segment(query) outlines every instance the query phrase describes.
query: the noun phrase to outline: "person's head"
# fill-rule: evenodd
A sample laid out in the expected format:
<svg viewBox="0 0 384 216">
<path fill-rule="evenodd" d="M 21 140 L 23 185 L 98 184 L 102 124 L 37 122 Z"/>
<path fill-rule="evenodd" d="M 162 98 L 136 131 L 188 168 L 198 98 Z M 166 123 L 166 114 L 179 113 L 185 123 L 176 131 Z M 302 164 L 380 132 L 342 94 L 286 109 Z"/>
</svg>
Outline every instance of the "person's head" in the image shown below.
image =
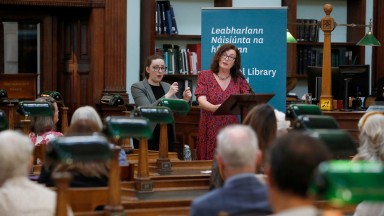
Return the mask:
<svg viewBox="0 0 384 216">
<path fill-rule="evenodd" d="M 71 125 L 78 120 L 85 119 L 91 120 L 95 122 L 99 128 L 99 131 L 101 131 L 103 127 L 102 121 L 99 115 L 95 109 L 91 106 L 84 106 L 76 109 L 72 116 L 71 121 Z"/>
<path fill-rule="evenodd" d="M 220 169 L 224 175 L 223 177 L 226 178 L 234 174 L 244 172 L 255 172 L 258 160 L 260 155 L 257 138 L 255 133 L 249 126 L 243 125 L 239 125 L 235 124 L 227 126 L 221 130 L 217 136 L 217 150 L 216 159 Z"/>
<path fill-rule="evenodd" d="M 34 146 L 33 145 L 28 137 L 18 132 L 10 130 L 6 130 L 1 132 L 0 133 L 0 186 L 8 179 L 15 177 L 23 176 L 27 177 L 29 170 L 32 158 L 32 154 Z"/>
<path fill-rule="evenodd" d="M 244 77 L 241 71 L 241 56 L 239 50 L 232 44 L 222 44 L 218 49 L 214 55 L 211 64 L 210 68 L 213 73 L 217 74 L 221 68 L 224 69 L 230 69 L 230 73 L 232 77 L 236 80 L 239 77 Z"/>
<path fill-rule="evenodd" d="M 244 125 L 249 125 L 255 132 L 257 136 L 260 149 L 264 152 L 276 137 L 277 131 L 277 122 L 274 109 L 271 105 L 267 104 L 259 104 L 252 108 L 244 119 L 243 122 Z"/>
<path fill-rule="evenodd" d="M 49 96 L 44 96 L 36 99 L 35 101 L 42 102 L 47 102 L 51 105 L 53 114 L 52 116 L 32 116 L 31 119 L 30 130 L 35 133 L 38 134 L 42 134 L 48 131 L 51 131 L 56 129 L 56 123 L 58 122 L 59 118 L 59 111 L 58 106 L 55 99 Z"/>
<path fill-rule="evenodd" d="M 324 143 L 320 140 L 312 137 L 302 132 L 292 132 L 279 136 L 269 148 L 267 159 L 268 165 L 266 169 L 266 173 L 268 176 L 269 187 L 271 192 L 275 191 L 304 199 L 308 198 L 307 193 L 308 188 L 315 170 L 320 163 L 327 160 L 330 160 L 332 156 Z"/>
<path fill-rule="evenodd" d="M 144 69 L 144 76 L 149 80 L 150 80 L 155 83 L 159 83 L 162 79 L 167 69 L 165 65 L 164 60 L 162 56 L 158 54 L 154 54 L 154 55 L 148 57 L 145 62 Z"/>
<path fill-rule="evenodd" d="M 360 146 L 358 150 L 358 158 L 360 159 L 367 160 L 384 161 L 384 116 L 382 112 L 378 112 L 372 111 L 373 112 L 368 112 L 362 116 L 358 123 L 358 127 L 360 131 L 359 140 L 360 138 Z"/>
<path fill-rule="evenodd" d="M 95 134 L 93 133 L 99 133 L 101 132 L 100 127 L 94 120 L 90 119 L 79 119 L 72 122 L 65 135 L 66 136 L 78 136 L 83 135 L 83 136 Z"/>
</svg>

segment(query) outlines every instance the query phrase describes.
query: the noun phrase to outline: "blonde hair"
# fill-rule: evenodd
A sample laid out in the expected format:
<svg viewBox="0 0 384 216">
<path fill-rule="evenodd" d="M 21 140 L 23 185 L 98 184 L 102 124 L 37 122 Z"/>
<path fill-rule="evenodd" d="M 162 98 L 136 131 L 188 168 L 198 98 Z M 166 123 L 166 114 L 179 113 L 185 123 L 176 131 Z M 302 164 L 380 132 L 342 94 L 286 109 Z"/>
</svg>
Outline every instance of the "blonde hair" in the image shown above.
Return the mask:
<svg viewBox="0 0 384 216">
<path fill-rule="evenodd" d="M 91 120 L 93 121 L 99 126 L 100 130 L 101 131 L 103 127 L 102 121 L 99 115 L 95 109 L 91 106 L 84 106 L 76 109 L 72 116 L 71 120 L 71 124 L 78 120 L 85 119 Z"/>
<path fill-rule="evenodd" d="M 358 150 L 358 158 L 365 160 L 384 161 L 384 117 L 383 113 L 374 111 L 372 112 L 368 112 L 362 116 L 358 123 L 358 127 L 360 131 L 359 139 L 360 143 L 360 146 Z"/>
</svg>

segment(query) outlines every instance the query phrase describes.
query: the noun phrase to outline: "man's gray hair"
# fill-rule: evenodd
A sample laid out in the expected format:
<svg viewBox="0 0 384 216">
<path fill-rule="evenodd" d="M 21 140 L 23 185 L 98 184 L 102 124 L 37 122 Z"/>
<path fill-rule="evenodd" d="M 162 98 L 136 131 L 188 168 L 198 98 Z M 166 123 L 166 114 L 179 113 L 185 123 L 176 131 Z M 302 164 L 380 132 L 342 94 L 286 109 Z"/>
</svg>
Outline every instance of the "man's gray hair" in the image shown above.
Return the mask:
<svg viewBox="0 0 384 216">
<path fill-rule="evenodd" d="M 217 137 L 217 153 L 222 157 L 224 164 L 230 168 L 239 168 L 249 166 L 255 166 L 256 156 L 259 150 L 258 145 L 258 141 L 255 133 L 250 126 L 244 125 L 234 124 L 236 125 L 230 125 L 222 129 L 219 133 Z"/>
<path fill-rule="evenodd" d="M 7 130 L 0 132 L 0 185 L 8 179 L 14 177 L 23 176 L 27 176 L 29 171 L 29 167 L 31 160 L 33 150 L 34 146 L 31 141 L 28 137 L 18 132 L 11 130 Z"/>
</svg>

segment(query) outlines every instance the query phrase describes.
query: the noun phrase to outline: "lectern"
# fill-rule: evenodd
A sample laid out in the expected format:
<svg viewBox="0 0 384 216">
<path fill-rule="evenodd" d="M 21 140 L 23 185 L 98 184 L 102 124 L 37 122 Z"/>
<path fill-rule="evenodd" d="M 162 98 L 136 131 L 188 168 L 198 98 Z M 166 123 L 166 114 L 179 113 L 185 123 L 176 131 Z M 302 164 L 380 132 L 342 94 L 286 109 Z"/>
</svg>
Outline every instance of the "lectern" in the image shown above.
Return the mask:
<svg viewBox="0 0 384 216">
<path fill-rule="evenodd" d="M 213 114 L 214 115 L 240 115 L 241 120 L 239 121 L 242 122 L 244 116 L 247 111 L 256 105 L 259 104 L 268 102 L 274 95 L 273 93 L 269 94 L 234 94 L 227 98 L 221 105 Z"/>
</svg>

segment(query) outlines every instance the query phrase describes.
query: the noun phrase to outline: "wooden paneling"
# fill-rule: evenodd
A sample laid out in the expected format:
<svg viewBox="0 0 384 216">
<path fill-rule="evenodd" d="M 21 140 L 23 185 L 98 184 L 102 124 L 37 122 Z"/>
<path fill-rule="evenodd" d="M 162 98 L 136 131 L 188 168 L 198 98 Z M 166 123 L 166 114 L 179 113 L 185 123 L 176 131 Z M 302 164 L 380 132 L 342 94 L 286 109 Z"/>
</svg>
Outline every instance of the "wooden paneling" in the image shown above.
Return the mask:
<svg viewBox="0 0 384 216">
<path fill-rule="evenodd" d="M 384 23 L 384 1 L 380 0 L 374 0 L 373 15 L 373 33 L 377 39 L 381 42 L 382 46 L 376 47 L 372 47 L 373 56 L 372 57 L 372 88 L 376 87 L 377 83 L 380 78 L 384 78 Z"/>
<path fill-rule="evenodd" d="M 12 0 L 0 0 L 0 4 L 7 5 L 17 5 L 38 6 L 57 6 L 76 7 L 104 7 L 105 3 L 106 0 L 16 0 L 18 1 Z"/>
</svg>

